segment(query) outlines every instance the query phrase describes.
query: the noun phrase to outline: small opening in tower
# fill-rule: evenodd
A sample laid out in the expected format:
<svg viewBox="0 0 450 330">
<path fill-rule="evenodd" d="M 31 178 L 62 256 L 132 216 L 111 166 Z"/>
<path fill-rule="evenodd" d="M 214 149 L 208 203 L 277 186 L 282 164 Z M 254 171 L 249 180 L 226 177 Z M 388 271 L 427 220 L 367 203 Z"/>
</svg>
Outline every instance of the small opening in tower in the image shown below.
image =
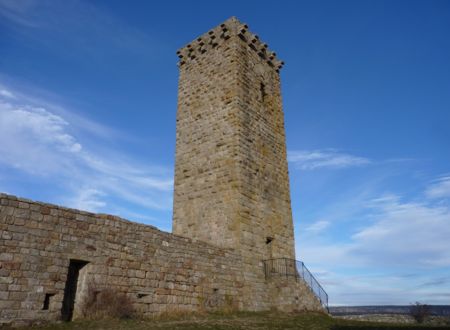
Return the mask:
<svg viewBox="0 0 450 330">
<path fill-rule="evenodd" d="M 56 294 L 52 293 L 49 293 L 45 294 L 45 296 L 42 310 L 49 310 L 49 305 L 50 307 L 51 298 Z"/>
<path fill-rule="evenodd" d="M 273 240 L 275 238 L 271 237 L 266 237 L 266 244 L 270 244 Z"/>
<path fill-rule="evenodd" d="M 266 95 L 265 84 L 261 82 L 260 85 L 261 100 L 264 101 Z"/>
</svg>

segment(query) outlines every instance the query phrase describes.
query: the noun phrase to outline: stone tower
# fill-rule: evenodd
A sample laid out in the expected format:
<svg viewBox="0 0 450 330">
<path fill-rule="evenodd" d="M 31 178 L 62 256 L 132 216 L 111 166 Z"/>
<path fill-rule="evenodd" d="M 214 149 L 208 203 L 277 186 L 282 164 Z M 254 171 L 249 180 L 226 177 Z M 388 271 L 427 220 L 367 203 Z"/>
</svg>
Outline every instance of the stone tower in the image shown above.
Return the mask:
<svg viewBox="0 0 450 330">
<path fill-rule="evenodd" d="M 219 26 L 207 32 L 178 51 L 180 72 L 179 81 L 176 141 L 176 157 L 173 220 L 173 233 L 221 246 L 237 249 L 248 262 L 274 258 L 294 258 L 294 243 L 284 126 L 279 72 L 283 64 L 259 37 L 248 30 L 248 26 L 232 17 Z"/>
</svg>

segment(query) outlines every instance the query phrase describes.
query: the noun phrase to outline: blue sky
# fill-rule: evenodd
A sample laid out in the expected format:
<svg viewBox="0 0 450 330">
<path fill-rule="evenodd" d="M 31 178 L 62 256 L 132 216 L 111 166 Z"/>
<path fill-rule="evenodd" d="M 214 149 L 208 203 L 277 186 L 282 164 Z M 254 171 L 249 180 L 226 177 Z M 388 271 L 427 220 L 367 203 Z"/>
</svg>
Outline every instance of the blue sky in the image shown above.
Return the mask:
<svg viewBox="0 0 450 330">
<path fill-rule="evenodd" d="M 0 191 L 37 200 L 98 212 L 115 214 L 170 231 L 171 224 L 177 85 L 176 50 L 232 15 L 247 23 L 287 64 L 281 72 L 297 255 L 317 276 L 329 294 L 331 304 L 407 304 L 417 301 L 434 304 L 450 304 L 450 1 L 229 1 L 225 3 L 208 1 L 92 1 L 0 0 Z"/>
</svg>

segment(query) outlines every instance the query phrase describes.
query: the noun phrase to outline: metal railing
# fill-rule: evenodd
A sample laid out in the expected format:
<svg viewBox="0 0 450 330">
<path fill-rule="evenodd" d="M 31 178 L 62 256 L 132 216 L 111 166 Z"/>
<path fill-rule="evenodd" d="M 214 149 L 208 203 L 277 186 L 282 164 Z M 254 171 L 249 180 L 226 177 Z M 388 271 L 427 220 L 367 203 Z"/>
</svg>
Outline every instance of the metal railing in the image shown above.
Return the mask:
<svg viewBox="0 0 450 330">
<path fill-rule="evenodd" d="M 282 277 L 293 277 L 297 280 L 301 277 L 307 285 L 320 301 L 323 306 L 328 310 L 328 295 L 316 279 L 304 264 L 303 262 L 293 259 L 283 258 L 274 259 L 264 260 L 264 270 L 266 278 L 277 276 Z"/>
</svg>

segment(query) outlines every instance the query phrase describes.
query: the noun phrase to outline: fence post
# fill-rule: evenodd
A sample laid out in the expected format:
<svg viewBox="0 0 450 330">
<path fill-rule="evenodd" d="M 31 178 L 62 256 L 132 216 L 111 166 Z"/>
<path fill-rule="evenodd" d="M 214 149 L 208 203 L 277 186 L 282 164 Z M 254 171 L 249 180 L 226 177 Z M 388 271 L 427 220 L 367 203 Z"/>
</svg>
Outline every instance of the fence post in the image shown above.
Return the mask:
<svg viewBox="0 0 450 330">
<path fill-rule="evenodd" d="M 287 258 L 285 258 L 285 270 L 286 278 L 288 278 L 288 269 L 287 262 Z"/>
</svg>

